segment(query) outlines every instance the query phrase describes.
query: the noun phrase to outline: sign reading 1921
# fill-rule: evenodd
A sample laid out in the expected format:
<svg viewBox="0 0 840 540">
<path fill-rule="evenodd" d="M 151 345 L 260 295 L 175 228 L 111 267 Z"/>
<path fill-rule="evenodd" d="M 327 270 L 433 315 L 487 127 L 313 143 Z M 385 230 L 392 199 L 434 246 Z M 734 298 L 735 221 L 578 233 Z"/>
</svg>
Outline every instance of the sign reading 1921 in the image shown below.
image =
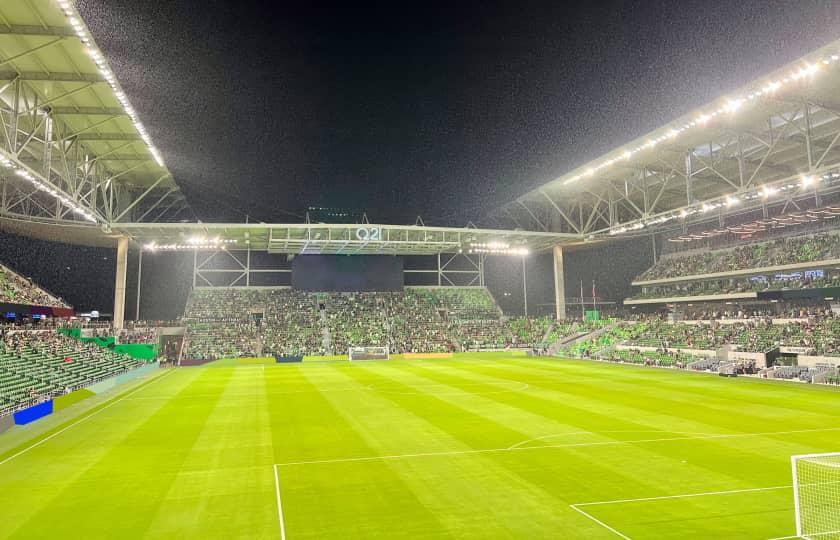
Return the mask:
<svg viewBox="0 0 840 540">
<path fill-rule="evenodd" d="M 377 241 L 381 240 L 381 231 L 379 227 L 360 227 L 356 229 L 356 236 L 358 240 L 367 241 Z"/>
</svg>

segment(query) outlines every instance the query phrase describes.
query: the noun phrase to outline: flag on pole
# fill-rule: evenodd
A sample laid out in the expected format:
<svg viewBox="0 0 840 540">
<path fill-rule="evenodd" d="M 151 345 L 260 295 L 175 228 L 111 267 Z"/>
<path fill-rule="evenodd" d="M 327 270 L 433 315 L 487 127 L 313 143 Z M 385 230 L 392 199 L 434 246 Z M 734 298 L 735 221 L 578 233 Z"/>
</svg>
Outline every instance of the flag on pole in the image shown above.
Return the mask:
<svg viewBox="0 0 840 540">
<path fill-rule="evenodd" d="M 581 308 L 582 320 L 586 319 L 585 318 L 585 308 L 584 295 L 583 282 L 581 279 L 580 284 L 580 296 Z"/>
</svg>

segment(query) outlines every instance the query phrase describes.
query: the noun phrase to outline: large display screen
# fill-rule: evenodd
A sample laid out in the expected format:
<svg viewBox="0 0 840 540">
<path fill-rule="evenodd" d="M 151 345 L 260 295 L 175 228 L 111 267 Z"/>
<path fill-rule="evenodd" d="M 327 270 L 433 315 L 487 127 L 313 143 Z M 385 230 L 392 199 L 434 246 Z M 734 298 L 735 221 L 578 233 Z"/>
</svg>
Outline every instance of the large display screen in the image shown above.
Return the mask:
<svg viewBox="0 0 840 540">
<path fill-rule="evenodd" d="M 299 255 L 292 262 L 292 288 L 308 291 L 399 291 L 403 289 L 403 259 L 397 256 L 377 255 Z"/>
</svg>

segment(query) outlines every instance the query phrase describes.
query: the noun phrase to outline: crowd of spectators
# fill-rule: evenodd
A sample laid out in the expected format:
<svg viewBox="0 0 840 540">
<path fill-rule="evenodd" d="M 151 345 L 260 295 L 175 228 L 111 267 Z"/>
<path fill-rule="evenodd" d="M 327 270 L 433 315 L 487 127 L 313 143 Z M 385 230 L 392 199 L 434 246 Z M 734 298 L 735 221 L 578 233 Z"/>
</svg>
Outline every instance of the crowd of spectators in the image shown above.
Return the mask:
<svg viewBox="0 0 840 540">
<path fill-rule="evenodd" d="M 827 269 L 821 277 L 814 277 L 799 271 L 785 277 L 771 276 L 755 276 L 748 278 L 731 278 L 644 286 L 631 298 L 638 299 L 684 297 L 732 294 L 751 292 L 763 292 L 785 290 L 815 289 L 840 287 L 840 271 L 833 269 Z"/>
<path fill-rule="evenodd" d="M 319 305 L 311 294 L 290 289 L 265 290 L 263 295 L 264 317 L 262 324 L 262 355 L 325 355 L 324 338 L 319 322 L 320 318 Z"/>
<path fill-rule="evenodd" d="M 120 344 L 157 344 L 159 340 L 159 329 L 156 327 L 150 327 L 134 326 L 131 328 L 124 328 L 116 333 L 116 342 Z"/>
<path fill-rule="evenodd" d="M 840 259 L 840 234 L 834 231 L 810 235 L 798 236 L 742 245 L 733 248 L 671 255 L 663 257 L 654 265 L 638 277 L 637 281 L 664 279 L 748 269 L 770 267 L 809 262 Z"/>
<path fill-rule="evenodd" d="M 117 375 L 143 365 L 142 362 L 91 343 L 85 343 L 50 330 L 29 331 L 7 330 L 0 340 L 0 414 L 91 384 L 99 380 Z"/>
<path fill-rule="evenodd" d="M 344 353 L 352 346 L 386 345 L 389 341 L 389 332 L 387 316 L 385 308 L 384 295 L 390 293 L 362 292 L 353 293 L 335 293 L 324 295 L 322 302 L 325 308 L 333 352 Z"/>
<path fill-rule="evenodd" d="M 189 301 L 185 317 L 187 328 L 185 357 L 189 359 L 213 359 L 227 356 L 344 354 L 352 346 L 387 345 L 392 353 L 417 352 L 436 352 L 534 347 L 543 342 L 553 323 L 549 318 L 504 318 L 486 288 L 408 288 L 401 292 L 316 293 L 282 289 L 197 289 Z"/>
<path fill-rule="evenodd" d="M 829 305 L 826 301 L 804 300 L 738 305 L 726 305 L 714 304 L 691 307 L 682 312 L 683 320 L 702 320 L 707 321 L 720 320 L 755 319 L 759 318 L 772 319 L 822 319 L 834 316 Z"/>
<path fill-rule="evenodd" d="M 35 283 L 31 280 L 21 276 L 4 266 L 0 265 L 0 303 L 6 303 L 67 308 L 71 307 L 65 301 L 49 293 Z"/>
<path fill-rule="evenodd" d="M 840 357 L 840 317 L 825 317 L 790 321 L 774 325 L 771 319 L 759 318 L 727 323 L 712 321 L 701 323 L 672 323 L 656 318 L 641 321 L 621 323 L 596 338 L 577 343 L 561 352 L 574 357 L 596 357 L 599 353 L 612 350 L 616 344 L 653 348 L 662 351 L 672 351 L 678 349 L 688 349 L 713 351 L 730 344 L 736 351 L 763 353 L 780 348 L 794 348 L 804 354 L 830 357 L 835 356 Z"/>
<path fill-rule="evenodd" d="M 404 353 L 435 352 L 448 352 L 456 349 L 455 341 L 452 336 L 444 313 L 439 310 L 436 302 L 428 294 L 421 294 L 418 290 L 407 289 L 402 293 L 390 293 L 385 296 L 385 307 L 389 328 L 389 339 L 388 344 L 391 351 Z"/>
</svg>

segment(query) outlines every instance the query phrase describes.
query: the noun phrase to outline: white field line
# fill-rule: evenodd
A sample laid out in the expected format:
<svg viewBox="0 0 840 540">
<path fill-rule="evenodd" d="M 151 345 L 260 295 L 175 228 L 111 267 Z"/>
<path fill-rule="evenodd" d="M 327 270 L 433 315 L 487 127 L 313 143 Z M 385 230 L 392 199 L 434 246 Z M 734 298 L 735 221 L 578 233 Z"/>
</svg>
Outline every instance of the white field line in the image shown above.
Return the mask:
<svg viewBox="0 0 840 540">
<path fill-rule="evenodd" d="M 302 394 L 343 392 L 362 391 L 367 391 L 367 387 L 351 387 L 353 388 L 320 389 L 279 392 L 268 392 L 264 394 L 267 396 L 281 396 L 295 394 Z M 145 396 L 143 397 L 128 398 L 129 400 L 134 401 L 161 400 L 165 399 L 170 401 L 174 396 Z M 210 397 L 217 397 L 217 394 L 209 394 L 185 394 L 181 399 L 188 399 Z M 226 397 L 237 398 L 249 398 L 260 399 L 260 396 L 248 393 L 240 394 L 227 394 Z"/>
<path fill-rule="evenodd" d="M 159 376 L 155 380 L 141 386 L 130 392 L 123 397 L 115 400 L 90 414 L 41 439 L 29 446 L 6 458 L 0 462 L 0 466 L 10 461 L 36 447 L 41 445 L 75 426 L 93 417 L 115 405 L 125 400 L 130 396 L 140 391 L 145 389 L 150 385 L 166 377 L 176 370 L 172 369 L 169 372 Z"/>
<path fill-rule="evenodd" d="M 824 536 L 835 535 L 840 534 L 840 530 L 834 530 L 821 533 L 809 533 L 806 537 L 805 535 L 801 536 L 797 535 L 778 537 L 770 539 L 768 540 L 780 540 L 803 539 L 808 540 Z"/>
<path fill-rule="evenodd" d="M 273 464 L 275 486 L 276 494 L 276 498 L 280 531 L 280 536 L 281 540 L 286 540 L 285 526 L 283 514 L 280 490 L 278 470 L 278 466 Z"/>
<path fill-rule="evenodd" d="M 601 501 L 581 503 L 576 503 L 571 506 L 590 506 L 652 501 L 674 499 L 688 498 L 708 496 L 768 491 L 777 491 L 791 488 L 790 484 L 783 486 L 778 486 L 754 488 L 694 493 L 665 496 L 647 497 L 641 498 Z"/>
<path fill-rule="evenodd" d="M 647 430 L 643 429 L 637 430 L 612 430 L 595 432 L 589 431 L 563 432 L 538 437 L 521 441 L 509 447 L 509 450 L 517 449 L 529 443 L 562 436 L 583 435 L 596 435 L 605 434 L 628 433 L 675 433 L 687 436 L 708 436 L 713 434 L 694 432 L 680 432 L 664 430 L 651 429 Z"/>
<path fill-rule="evenodd" d="M 524 391 L 530 388 L 530 384 L 519 381 L 509 381 L 517 385 L 516 387 L 510 387 L 506 388 L 499 384 L 499 388 L 494 390 L 480 391 L 457 390 L 453 386 L 442 383 L 434 383 L 417 385 L 417 390 L 413 391 L 391 391 L 386 388 L 382 388 L 375 383 L 370 384 L 366 388 L 383 394 L 404 395 L 412 395 L 421 394 L 433 396 L 461 395 L 468 394 L 480 396 Z M 459 386 L 487 386 L 489 383 L 477 383 L 469 383 L 459 384 Z M 445 391 L 424 390 L 424 386 L 426 388 L 432 387 L 439 388 L 443 388 Z M 452 388 L 452 390 L 445 390 L 446 388 Z"/>
<path fill-rule="evenodd" d="M 632 540 L 628 537 L 617 530 L 596 518 L 590 514 L 582 510 L 575 505 L 570 505 L 571 508 L 584 516 L 594 522 L 618 536 L 626 540 Z"/>
<path fill-rule="evenodd" d="M 769 432 L 673 437 L 645 439 L 574 443 L 550 445 L 518 446 L 499 448 L 430 452 L 406 454 L 359 457 L 301 461 L 278 463 L 277 467 L 316 464 L 323 464 L 405 459 L 411 458 L 462 455 L 524 451 L 554 448 L 570 448 L 625 445 L 632 444 L 696 440 L 706 440 L 754 437 L 830 431 L 840 431 L 840 427 L 824 428 Z"/>
</svg>

